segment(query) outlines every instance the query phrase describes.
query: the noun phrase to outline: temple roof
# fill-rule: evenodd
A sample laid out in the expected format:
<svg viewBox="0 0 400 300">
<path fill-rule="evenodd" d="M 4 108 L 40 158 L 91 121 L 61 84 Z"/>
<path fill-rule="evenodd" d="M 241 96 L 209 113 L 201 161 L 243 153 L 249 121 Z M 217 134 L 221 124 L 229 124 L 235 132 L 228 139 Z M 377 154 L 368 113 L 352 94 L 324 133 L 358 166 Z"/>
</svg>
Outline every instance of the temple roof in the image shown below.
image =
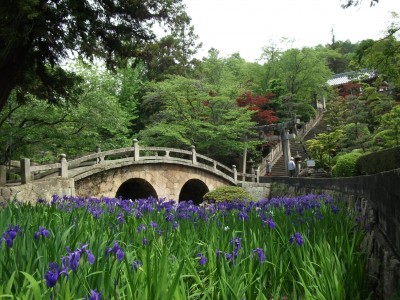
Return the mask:
<svg viewBox="0 0 400 300">
<path fill-rule="evenodd" d="M 375 70 L 363 69 L 364 70 L 354 71 L 336 74 L 330 79 L 326 82 L 331 86 L 337 86 L 350 82 L 355 81 L 353 80 L 363 81 L 375 78 L 377 77 Z"/>
</svg>

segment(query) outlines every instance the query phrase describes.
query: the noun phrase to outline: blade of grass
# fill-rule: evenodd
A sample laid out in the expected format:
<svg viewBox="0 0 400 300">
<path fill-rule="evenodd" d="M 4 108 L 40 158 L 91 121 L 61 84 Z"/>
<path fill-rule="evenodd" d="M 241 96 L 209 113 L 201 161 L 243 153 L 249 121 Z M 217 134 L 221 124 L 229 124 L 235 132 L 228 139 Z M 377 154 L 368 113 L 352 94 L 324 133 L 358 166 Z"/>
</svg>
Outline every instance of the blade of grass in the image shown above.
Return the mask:
<svg viewBox="0 0 400 300">
<path fill-rule="evenodd" d="M 42 299 L 41 294 L 39 283 L 33 276 L 27 273 L 20 271 L 20 273 L 22 273 L 29 282 L 30 282 L 34 297 L 35 300 L 40 300 Z"/>
</svg>

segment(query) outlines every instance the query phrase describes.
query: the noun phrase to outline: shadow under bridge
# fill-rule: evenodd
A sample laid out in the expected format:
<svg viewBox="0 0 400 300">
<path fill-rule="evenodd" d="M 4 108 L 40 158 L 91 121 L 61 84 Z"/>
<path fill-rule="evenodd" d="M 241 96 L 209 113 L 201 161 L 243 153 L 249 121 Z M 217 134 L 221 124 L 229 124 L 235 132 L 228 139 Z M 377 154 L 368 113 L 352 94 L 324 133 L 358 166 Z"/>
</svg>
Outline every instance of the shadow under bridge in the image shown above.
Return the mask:
<svg viewBox="0 0 400 300">
<path fill-rule="evenodd" d="M 119 187 L 115 196 L 124 199 L 130 199 L 134 200 L 139 199 L 143 199 L 151 197 L 158 198 L 157 192 L 149 182 L 143 179 L 139 178 L 134 178 L 126 181 Z M 202 181 L 198 179 L 189 179 L 183 186 L 180 192 L 179 197 L 179 202 L 183 201 L 187 201 L 191 200 L 195 204 L 197 205 L 203 202 L 203 197 L 209 190 L 206 184 Z"/>
</svg>

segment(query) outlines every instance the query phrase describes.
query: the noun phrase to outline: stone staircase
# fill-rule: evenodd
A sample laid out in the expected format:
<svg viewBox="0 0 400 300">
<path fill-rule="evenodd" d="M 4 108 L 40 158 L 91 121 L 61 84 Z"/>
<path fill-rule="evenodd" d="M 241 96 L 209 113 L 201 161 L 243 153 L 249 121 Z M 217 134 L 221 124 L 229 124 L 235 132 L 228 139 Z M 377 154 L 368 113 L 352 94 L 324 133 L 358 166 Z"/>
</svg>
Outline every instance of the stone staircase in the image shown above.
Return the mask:
<svg viewBox="0 0 400 300">
<path fill-rule="evenodd" d="M 302 138 L 298 138 L 294 141 L 290 141 L 290 152 L 292 157 L 300 156 L 300 160 L 303 161 L 307 159 L 309 155 L 306 151 L 306 141 L 310 139 L 314 139 L 316 135 L 322 132 L 326 132 L 326 123 L 322 117 Z M 287 176 L 284 160 L 284 156 L 282 154 L 279 159 L 273 164 L 272 169 L 272 176 Z"/>
<path fill-rule="evenodd" d="M 303 161 L 307 159 L 309 155 L 308 154 L 303 146 L 304 145 L 306 140 L 302 141 L 296 141 L 298 140 L 290 142 L 290 150 L 291 156 L 295 158 L 297 156 L 299 156 L 301 161 Z M 284 160 L 284 156 L 282 155 L 273 166 L 272 169 L 272 176 L 287 176 Z M 315 137 L 313 136 L 312 135 L 311 139 Z"/>
</svg>

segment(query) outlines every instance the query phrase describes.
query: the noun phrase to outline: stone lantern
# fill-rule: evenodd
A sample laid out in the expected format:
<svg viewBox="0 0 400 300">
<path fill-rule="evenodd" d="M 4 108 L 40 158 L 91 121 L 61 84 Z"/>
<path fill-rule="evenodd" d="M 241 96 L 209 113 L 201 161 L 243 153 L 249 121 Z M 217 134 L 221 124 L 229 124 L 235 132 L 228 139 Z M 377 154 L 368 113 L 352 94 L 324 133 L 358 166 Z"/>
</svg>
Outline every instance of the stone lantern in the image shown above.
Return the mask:
<svg viewBox="0 0 400 300">
<path fill-rule="evenodd" d="M 299 154 L 297 150 L 296 152 L 296 156 L 294 158 L 295 163 L 296 167 L 296 173 L 297 175 L 300 174 L 301 168 L 301 158 L 302 158 Z"/>
</svg>

